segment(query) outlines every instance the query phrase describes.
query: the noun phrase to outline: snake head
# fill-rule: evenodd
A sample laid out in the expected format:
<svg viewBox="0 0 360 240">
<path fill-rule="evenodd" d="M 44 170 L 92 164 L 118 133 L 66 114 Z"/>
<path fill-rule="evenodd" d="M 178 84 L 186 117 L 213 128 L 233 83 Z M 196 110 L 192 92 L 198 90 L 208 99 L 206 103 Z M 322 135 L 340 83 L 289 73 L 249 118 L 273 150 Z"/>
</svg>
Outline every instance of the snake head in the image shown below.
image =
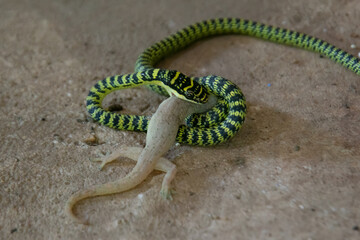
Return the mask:
<svg viewBox="0 0 360 240">
<path fill-rule="evenodd" d="M 206 89 L 201 85 L 193 79 L 177 71 L 168 71 L 166 84 L 168 91 L 178 97 L 184 100 L 196 103 L 203 103 L 207 102 L 208 98 L 208 93 Z"/>
</svg>

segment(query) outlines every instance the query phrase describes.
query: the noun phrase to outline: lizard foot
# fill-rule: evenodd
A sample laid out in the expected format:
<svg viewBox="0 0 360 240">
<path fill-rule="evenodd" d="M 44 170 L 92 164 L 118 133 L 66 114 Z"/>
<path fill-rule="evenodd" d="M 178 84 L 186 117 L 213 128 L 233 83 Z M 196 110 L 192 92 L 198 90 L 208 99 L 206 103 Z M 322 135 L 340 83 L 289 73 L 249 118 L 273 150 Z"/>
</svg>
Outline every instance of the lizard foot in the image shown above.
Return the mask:
<svg viewBox="0 0 360 240">
<path fill-rule="evenodd" d="M 171 188 L 171 182 L 174 178 L 176 174 L 176 165 L 173 164 L 173 163 L 166 159 L 160 159 L 158 163 L 159 166 L 160 164 L 164 172 L 166 172 L 162 183 L 162 187 L 160 193 L 163 199 L 169 200 L 173 200 L 172 195 L 173 194 L 177 193 Z"/>
<path fill-rule="evenodd" d="M 162 188 L 160 192 L 161 197 L 165 200 L 173 200 L 173 199 L 172 195 L 177 193 L 176 192 L 175 190 L 170 188 L 165 188 L 167 189 Z"/>
</svg>

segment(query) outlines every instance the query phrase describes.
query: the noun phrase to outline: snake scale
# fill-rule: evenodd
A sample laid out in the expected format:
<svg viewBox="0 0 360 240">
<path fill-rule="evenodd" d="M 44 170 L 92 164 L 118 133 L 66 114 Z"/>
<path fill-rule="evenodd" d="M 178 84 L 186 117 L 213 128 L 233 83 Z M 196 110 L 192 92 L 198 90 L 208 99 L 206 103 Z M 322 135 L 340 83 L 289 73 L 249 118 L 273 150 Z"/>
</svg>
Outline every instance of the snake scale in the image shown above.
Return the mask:
<svg viewBox="0 0 360 240">
<path fill-rule="evenodd" d="M 319 53 L 329 58 L 360 75 L 360 59 L 320 39 L 301 33 L 248 20 L 236 18 L 220 18 L 204 21 L 191 25 L 156 43 L 144 51 L 137 59 L 134 73 L 108 77 L 98 82 L 92 87 L 86 100 L 87 110 L 94 120 L 112 128 L 123 130 L 146 131 L 150 118 L 146 116 L 128 115 L 107 111 L 102 108 L 101 103 L 105 96 L 113 91 L 147 84 L 153 90 L 164 95 L 175 95 L 180 98 L 190 101 L 200 103 L 206 102 L 210 92 L 218 97 L 218 103 L 210 111 L 200 114 L 194 114 L 186 119 L 186 125 L 179 127 L 176 142 L 194 145 L 214 145 L 230 139 L 241 127 L 244 121 L 246 113 L 246 106 L 245 99 L 240 89 L 228 80 L 218 76 L 196 77 L 189 77 L 177 71 L 161 69 L 154 67 L 160 60 L 188 46 L 194 42 L 210 36 L 229 34 L 238 34 L 251 36 L 277 43 L 293 46 Z"/>
</svg>

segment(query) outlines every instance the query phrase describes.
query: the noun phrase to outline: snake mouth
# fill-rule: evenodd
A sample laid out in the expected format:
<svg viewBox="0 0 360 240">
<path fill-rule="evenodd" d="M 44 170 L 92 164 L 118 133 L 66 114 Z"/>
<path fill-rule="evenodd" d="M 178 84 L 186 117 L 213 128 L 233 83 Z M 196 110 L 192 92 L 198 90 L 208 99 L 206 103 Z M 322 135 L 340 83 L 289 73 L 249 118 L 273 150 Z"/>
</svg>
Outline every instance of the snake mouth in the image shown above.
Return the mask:
<svg viewBox="0 0 360 240">
<path fill-rule="evenodd" d="M 176 91 L 172 89 L 168 89 L 168 93 L 170 97 L 172 96 L 176 96 L 178 98 L 182 99 L 182 100 L 198 104 L 202 104 L 206 102 L 207 102 L 208 97 L 205 98 L 207 99 L 202 99 L 198 98 L 193 95 L 191 95 L 187 94 L 188 90 L 185 94 L 181 94 Z"/>
</svg>

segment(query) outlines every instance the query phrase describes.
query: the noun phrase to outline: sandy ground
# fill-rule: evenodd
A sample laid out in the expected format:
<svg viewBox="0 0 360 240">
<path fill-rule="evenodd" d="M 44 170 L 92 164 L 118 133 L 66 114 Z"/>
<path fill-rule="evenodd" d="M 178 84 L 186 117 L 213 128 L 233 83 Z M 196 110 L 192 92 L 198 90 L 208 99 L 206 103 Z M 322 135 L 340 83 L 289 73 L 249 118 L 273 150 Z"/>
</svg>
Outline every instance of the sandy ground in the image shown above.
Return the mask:
<svg viewBox="0 0 360 240">
<path fill-rule="evenodd" d="M 73 192 L 94 184 L 107 182 L 125 176 L 135 164 L 128 160 L 119 161 L 99 172 L 98 165 L 88 159 L 113 151 L 120 146 L 144 146 L 145 134 L 113 130 L 99 125 L 88 119 L 84 101 L 90 87 L 98 80 L 110 75 L 132 72 L 136 58 L 146 47 L 185 26 L 204 19 L 228 16 L 247 18 L 308 33 L 328 41 L 356 56 L 360 51 L 360 4 L 358 0 L 316 0 L 293 1 L 289 0 L 195 1 L 67 1 L 4 1 L 0 2 L 0 194 L 0 239 L 360 239 L 360 77 L 331 61 L 313 53 L 242 36 L 225 36 L 204 40 L 162 62 L 159 66 L 174 69 L 197 76 L 214 74 L 226 77 L 241 87 L 248 100 L 248 114 L 244 127 L 231 141 L 213 148 L 182 146 L 174 147 L 167 156 L 178 165 L 178 173 L 173 184 L 177 193 L 172 201 L 163 201 L 159 195 L 163 173 L 155 172 L 142 184 L 129 192 L 85 200 L 78 204 L 74 211 L 82 218 L 89 218 L 92 226 L 84 226 L 72 223 L 64 213 L 64 203 Z M 151 115 L 163 98 L 145 89 L 139 88 L 114 93 L 106 99 L 106 105 L 119 104 L 129 113 Z M 99 144 L 90 146 L 84 141 L 93 135 L 98 136 Z"/>
</svg>

